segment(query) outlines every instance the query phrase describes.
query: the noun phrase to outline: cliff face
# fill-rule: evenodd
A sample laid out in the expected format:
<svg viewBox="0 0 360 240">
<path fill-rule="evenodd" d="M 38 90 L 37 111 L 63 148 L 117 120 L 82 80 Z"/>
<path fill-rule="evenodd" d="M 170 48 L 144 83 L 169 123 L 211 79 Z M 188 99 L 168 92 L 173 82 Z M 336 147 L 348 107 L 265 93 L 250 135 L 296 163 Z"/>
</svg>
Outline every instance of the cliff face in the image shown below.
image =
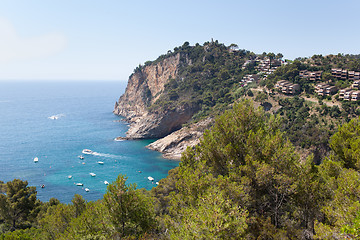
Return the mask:
<svg viewBox="0 0 360 240">
<path fill-rule="evenodd" d="M 130 76 L 126 90 L 115 106 L 114 113 L 125 117 L 129 120 L 138 117 L 142 117 L 146 113 L 148 113 L 147 107 L 156 101 L 164 89 L 165 85 L 170 78 L 173 78 L 177 75 L 180 62 L 181 53 L 163 60 L 154 65 L 146 66 Z"/>
<path fill-rule="evenodd" d="M 114 113 L 125 117 L 131 124 L 127 134 L 127 139 L 133 139 L 156 138 L 163 137 L 174 131 L 179 129 L 183 123 L 187 122 L 193 115 L 196 110 L 185 104 L 174 109 L 157 112 L 151 112 L 147 109 L 159 98 L 164 90 L 165 86 L 169 79 L 176 78 L 180 66 L 184 64 L 188 64 L 187 58 L 179 53 L 175 55 L 167 58 L 163 60 L 140 69 L 130 76 L 126 90 L 115 105 Z"/>
</svg>

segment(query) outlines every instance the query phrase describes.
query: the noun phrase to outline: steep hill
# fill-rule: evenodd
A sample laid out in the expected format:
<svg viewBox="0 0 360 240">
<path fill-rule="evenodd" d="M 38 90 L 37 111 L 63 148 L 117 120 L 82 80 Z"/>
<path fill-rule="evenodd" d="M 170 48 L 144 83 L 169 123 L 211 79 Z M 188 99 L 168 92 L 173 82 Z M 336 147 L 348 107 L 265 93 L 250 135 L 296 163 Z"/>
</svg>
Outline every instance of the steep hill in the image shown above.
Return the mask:
<svg viewBox="0 0 360 240">
<path fill-rule="evenodd" d="M 209 125 L 210 119 L 217 112 L 222 112 L 235 98 L 232 94 L 244 74 L 251 71 L 241 69 L 246 60 L 255 56 L 254 54 L 244 50 L 233 51 L 234 45 L 228 47 L 215 41 L 206 43 L 202 45 L 191 46 L 186 41 L 182 46 L 171 51 L 152 62 L 146 62 L 144 66 L 139 66 L 129 78 L 128 85 L 125 92 L 115 104 L 114 113 L 125 117 L 131 124 L 125 139 L 161 138 L 181 129 L 185 124 L 191 127 L 179 132 L 183 150 L 188 145 L 195 145 L 205 128 L 199 132 L 198 127 L 190 125 L 198 121 L 205 121 L 199 125 Z M 156 150 L 167 149 L 171 146 L 176 148 L 177 143 L 165 140 L 154 144 L 151 148 Z M 178 136 L 171 139 L 180 139 Z"/>
</svg>

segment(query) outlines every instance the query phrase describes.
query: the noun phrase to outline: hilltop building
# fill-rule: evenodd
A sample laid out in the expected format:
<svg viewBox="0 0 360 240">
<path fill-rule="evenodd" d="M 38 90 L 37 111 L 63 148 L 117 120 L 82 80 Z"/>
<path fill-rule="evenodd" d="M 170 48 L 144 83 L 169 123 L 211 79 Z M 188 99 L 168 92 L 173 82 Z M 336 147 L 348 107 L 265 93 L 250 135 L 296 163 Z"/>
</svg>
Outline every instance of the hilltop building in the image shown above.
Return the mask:
<svg viewBox="0 0 360 240">
<path fill-rule="evenodd" d="M 300 86 L 299 84 L 295 84 L 288 82 L 290 81 L 282 80 L 281 80 L 276 83 L 275 88 L 282 92 L 283 94 L 287 94 L 294 95 L 300 92 Z"/>
</svg>

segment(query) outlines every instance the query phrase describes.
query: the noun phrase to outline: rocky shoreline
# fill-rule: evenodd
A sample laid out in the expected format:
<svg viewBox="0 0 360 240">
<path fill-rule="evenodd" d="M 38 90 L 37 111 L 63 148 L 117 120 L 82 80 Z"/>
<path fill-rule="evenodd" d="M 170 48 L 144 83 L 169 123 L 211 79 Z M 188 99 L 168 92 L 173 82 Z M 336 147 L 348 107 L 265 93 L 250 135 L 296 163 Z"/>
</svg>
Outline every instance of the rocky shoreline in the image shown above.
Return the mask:
<svg viewBox="0 0 360 240">
<path fill-rule="evenodd" d="M 202 136 L 206 129 L 209 129 L 213 122 L 213 118 L 208 118 L 198 122 L 191 125 L 187 127 L 184 127 L 164 137 L 159 139 L 152 143 L 146 146 L 149 149 L 162 153 L 164 158 L 176 160 L 180 160 L 182 154 L 186 149 L 188 147 L 194 147 L 199 143 Z M 115 138 L 115 141 L 138 140 L 145 139 L 143 138 L 137 138 L 131 137 L 125 136 L 127 137 L 119 137 Z"/>
<path fill-rule="evenodd" d="M 194 147 L 199 143 L 202 136 L 206 129 L 210 128 L 213 121 L 213 119 L 209 118 L 194 124 L 188 127 L 181 128 L 181 129 L 170 134 L 165 137 L 158 140 L 148 145 L 147 148 L 157 151 L 162 153 L 164 158 L 173 159 L 180 159 L 183 152 L 189 147 Z"/>
</svg>

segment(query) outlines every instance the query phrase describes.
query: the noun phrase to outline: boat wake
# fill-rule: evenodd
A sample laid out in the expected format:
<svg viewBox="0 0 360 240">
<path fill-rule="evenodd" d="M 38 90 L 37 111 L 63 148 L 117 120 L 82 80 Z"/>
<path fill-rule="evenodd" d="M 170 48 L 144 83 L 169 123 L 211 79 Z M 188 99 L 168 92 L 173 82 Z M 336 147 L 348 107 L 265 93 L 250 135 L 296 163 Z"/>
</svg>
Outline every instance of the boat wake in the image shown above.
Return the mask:
<svg viewBox="0 0 360 240">
<path fill-rule="evenodd" d="M 117 159 L 122 159 L 123 157 L 118 155 L 103 153 L 96 152 L 92 152 L 91 155 L 102 157 Z"/>
<path fill-rule="evenodd" d="M 49 119 L 56 120 L 62 117 L 65 117 L 65 114 L 56 114 L 58 115 L 53 115 L 47 118 Z"/>
</svg>

